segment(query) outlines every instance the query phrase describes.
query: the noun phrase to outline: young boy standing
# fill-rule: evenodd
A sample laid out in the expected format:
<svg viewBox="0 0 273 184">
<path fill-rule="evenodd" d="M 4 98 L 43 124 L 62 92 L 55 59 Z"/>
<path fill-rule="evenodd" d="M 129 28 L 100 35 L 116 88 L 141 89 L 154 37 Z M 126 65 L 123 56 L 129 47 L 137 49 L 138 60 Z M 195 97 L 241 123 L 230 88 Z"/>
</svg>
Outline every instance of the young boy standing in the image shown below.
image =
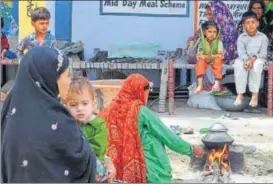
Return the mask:
<svg viewBox="0 0 273 184">
<path fill-rule="evenodd" d="M 247 11 L 249 12 L 244 13 L 242 17 L 242 21 L 245 32 L 240 35 L 237 41 L 238 55 L 239 56 L 236 60 L 234 66 L 235 83 L 236 85 L 237 97 L 234 103 L 237 106 L 242 104 L 243 99 L 243 95 L 246 91 L 246 86 L 248 81 L 249 88 L 252 93 L 252 97 L 249 105 L 252 107 L 256 107 L 258 104 L 258 94 L 260 86 L 262 70 L 267 58 L 268 40 L 266 35 L 258 31 L 259 23 L 256 13 L 251 11 Z"/>
<path fill-rule="evenodd" d="M 57 43 L 55 37 L 48 30 L 50 20 L 51 16 L 49 10 L 43 7 L 38 7 L 32 12 L 31 17 L 31 23 L 35 30 L 34 32 L 24 37 L 19 43 L 17 50 L 18 59 L 22 58 L 24 54 L 24 51 L 33 47 L 38 46 L 47 46 L 53 48 L 57 48 Z"/>
<path fill-rule="evenodd" d="M 213 91 L 219 91 L 220 89 L 220 81 L 222 78 L 222 67 L 224 56 L 224 51 L 223 44 L 219 37 L 219 29 L 217 25 L 214 21 L 207 21 L 202 25 L 201 34 L 201 38 L 197 54 L 197 62 L 195 68 L 196 73 L 198 81 L 198 85 L 196 90 L 196 94 L 198 94 L 202 92 L 203 88 L 203 78 L 207 70 L 207 66 L 210 65 L 211 68 L 215 78 L 215 83 L 212 88 Z"/>
</svg>

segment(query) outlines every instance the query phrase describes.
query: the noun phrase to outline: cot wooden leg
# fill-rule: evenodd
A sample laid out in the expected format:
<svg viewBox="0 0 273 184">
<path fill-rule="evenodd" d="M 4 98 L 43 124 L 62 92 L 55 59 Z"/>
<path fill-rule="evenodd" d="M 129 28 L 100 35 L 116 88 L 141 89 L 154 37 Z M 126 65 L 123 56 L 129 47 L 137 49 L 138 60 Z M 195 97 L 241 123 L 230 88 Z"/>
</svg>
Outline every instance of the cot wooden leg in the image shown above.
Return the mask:
<svg viewBox="0 0 273 184">
<path fill-rule="evenodd" d="M 267 108 L 268 114 L 269 116 L 273 116 L 272 109 L 273 108 L 272 105 L 272 100 L 273 96 L 272 98 L 273 92 L 273 63 L 271 63 L 270 65 L 269 63 L 268 70 L 268 100 L 267 104 L 268 110 Z"/>
<path fill-rule="evenodd" d="M 70 73 L 70 77 L 74 77 L 75 70 L 73 68 L 73 63 L 71 62 L 73 62 L 71 58 L 69 58 L 69 67 Z"/>
<path fill-rule="evenodd" d="M 165 106 L 167 94 L 167 90 L 168 74 L 168 62 L 163 62 L 161 70 L 162 71 L 161 74 L 161 80 L 159 96 L 159 101 L 158 112 L 162 113 L 165 112 Z"/>
<path fill-rule="evenodd" d="M 175 59 L 171 58 L 168 63 L 168 87 L 169 103 L 169 113 L 170 115 L 174 114 L 174 68 L 173 63 L 174 65 L 174 60 Z"/>
</svg>

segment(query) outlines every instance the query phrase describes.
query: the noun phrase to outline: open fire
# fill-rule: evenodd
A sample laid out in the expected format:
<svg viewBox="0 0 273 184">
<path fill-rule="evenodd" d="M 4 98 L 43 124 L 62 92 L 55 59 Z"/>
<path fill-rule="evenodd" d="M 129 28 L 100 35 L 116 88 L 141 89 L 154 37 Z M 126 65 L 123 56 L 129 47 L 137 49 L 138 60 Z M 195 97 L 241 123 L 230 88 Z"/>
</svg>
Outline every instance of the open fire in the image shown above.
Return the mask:
<svg viewBox="0 0 273 184">
<path fill-rule="evenodd" d="M 201 171 L 201 178 L 200 182 L 211 183 L 233 183 L 231 179 L 231 172 L 236 174 L 241 173 L 246 168 L 245 159 L 245 155 L 244 146 L 240 145 L 232 145 L 234 139 L 227 133 L 228 129 L 224 125 L 220 123 L 214 123 L 209 129 L 209 131 L 202 139 L 204 150 L 204 156 L 201 158 L 191 157 L 191 166 L 193 170 L 197 171 Z"/>
<path fill-rule="evenodd" d="M 209 133 L 205 136 L 202 139 L 202 141 L 205 145 L 208 150 L 208 154 L 206 158 L 206 161 L 202 175 L 205 179 L 209 178 L 210 182 L 217 183 L 221 182 L 223 183 L 227 183 L 231 182 L 230 180 L 230 176 L 231 168 L 229 160 L 229 145 L 231 145 L 232 144 L 234 140 L 227 134 L 227 130 L 228 130 L 223 124 L 219 123 L 214 123 L 209 129 Z M 212 177 L 207 177 L 210 176 Z"/>
<path fill-rule="evenodd" d="M 228 146 L 229 145 L 225 144 L 223 149 L 221 150 L 222 149 L 215 150 L 217 149 L 212 149 L 209 154 L 208 157 L 206 165 L 206 167 L 208 167 L 212 165 L 213 165 L 214 162 L 218 162 L 216 163 L 218 164 L 220 169 L 224 169 L 228 170 L 230 169 L 229 165 L 228 156 Z"/>
<path fill-rule="evenodd" d="M 224 144 L 224 145 L 223 149 L 211 149 L 209 152 L 206 162 L 204 170 L 202 174 L 203 177 L 206 177 L 212 175 L 212 182 L 215 183 L 223 182 L 224 183 L 229 183 L 230 181 L 230 177 L 229 179 L 230 173 L 230 165 L 228 157 L 229 155 L 229 151 L 228 144 Z"/>
</svg>

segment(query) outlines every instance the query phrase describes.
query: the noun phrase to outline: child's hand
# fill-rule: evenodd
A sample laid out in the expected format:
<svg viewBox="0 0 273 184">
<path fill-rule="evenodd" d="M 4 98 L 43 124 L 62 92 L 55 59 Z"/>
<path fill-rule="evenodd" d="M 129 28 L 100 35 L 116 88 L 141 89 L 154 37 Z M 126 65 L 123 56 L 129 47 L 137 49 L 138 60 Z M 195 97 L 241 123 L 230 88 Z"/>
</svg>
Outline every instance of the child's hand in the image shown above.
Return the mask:
<svg viewBox="0 0 273 184">
<path fill-rule="evenodd" d="M 100 177 L 98 173 L 96 173 L 95 178 L 96 183 L 100 183 L 106 180 L 106 177 L 101 176 Z"/>
<path fill-rule="evenodd" d="M 98 183 L 105 182 L 107 180 L 107 176 L 105 175 L 106 169 L 104 165 L 104 163 L 103 163 L 99 160 L 97 158 L 96 168 L 96 172 L 95 181 Z"/>
<path fill-rule="evenodd" d="M 203 54 L 200 54 L 199 57 L 199 59 L 206 60 L 207 62 L 207 55 Z"/>
<path fill-rule="evenodd" d="M 107 172 L 107 176 L 106 180 L 110 183 L 113 181 L 116 176 L 116 169 L 111 159 L 112 158 L 106 157 L 105 158 L 105 165 Z"/>
<path fill-rule="evenodd" d="M 219 53 L 211 56 L 213 57 L 211 58 L 216 59 L 224 59 L 224 57 L 222 53 Z"/>
<path fill-rule="evenodd" d="M 249 71 L 253 68 L 254 62 L 252 59 L 248 59 L 250 60 L 247 60 L 244 64 L 245 69 Z"/>
<path fill-rule="evenodd" d="M 205 61 L 206 59 L 207 63 L 210 63 L 213 59 L 212 55 L 206 55 Z"/>
<path fill-rule="evenodd" d="M 7 96 L 5 93 L 1 92 L 1 100 L 2 102 L 5 101 L 5 100 Z"/>
<path fill-rule="evenodd" d="M 191 38 L 190 36 L 188 40 L 187 41 L 187 46 L 190 46 L 191 45 L 191 41 L 192 43 L 194 39 L 193 35 Z"/>
<path fill-rule="evenodd" d="M 197 52 L 196 58 L 197 60 L 201 60 L 205 59 L 206 54 L 205 56 L 202 52 Z"/>
</svg>

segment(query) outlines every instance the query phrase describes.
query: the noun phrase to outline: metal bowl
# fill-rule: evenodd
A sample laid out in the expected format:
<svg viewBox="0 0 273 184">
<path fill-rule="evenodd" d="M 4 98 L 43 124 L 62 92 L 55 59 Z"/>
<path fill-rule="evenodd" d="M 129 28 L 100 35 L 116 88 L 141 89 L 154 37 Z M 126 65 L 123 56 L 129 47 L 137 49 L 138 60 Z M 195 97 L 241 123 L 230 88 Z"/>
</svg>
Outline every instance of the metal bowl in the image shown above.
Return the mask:
<svg viewBox="0 0 273 184">
<path fill-rule="evenodd" d="M 235 106 L 234 103 L 236 99 L 236 96 L 232 95 L 220 95 L 218 96 L 214 96 L 216 100 L 217 105 L 222 109 L 226 111 L 236 112 L 240 112 L 242 111 L 249 106 L 250 100 L 250 98 L 249 97 L 245 97 L 242 104 L 238 106 Z"/>
<path fill-rule="evenodd" d="M 209 129 L 210 132 L 226 132 L 229 130 L 221 123 L 214 123 Z"/>
</svg>

